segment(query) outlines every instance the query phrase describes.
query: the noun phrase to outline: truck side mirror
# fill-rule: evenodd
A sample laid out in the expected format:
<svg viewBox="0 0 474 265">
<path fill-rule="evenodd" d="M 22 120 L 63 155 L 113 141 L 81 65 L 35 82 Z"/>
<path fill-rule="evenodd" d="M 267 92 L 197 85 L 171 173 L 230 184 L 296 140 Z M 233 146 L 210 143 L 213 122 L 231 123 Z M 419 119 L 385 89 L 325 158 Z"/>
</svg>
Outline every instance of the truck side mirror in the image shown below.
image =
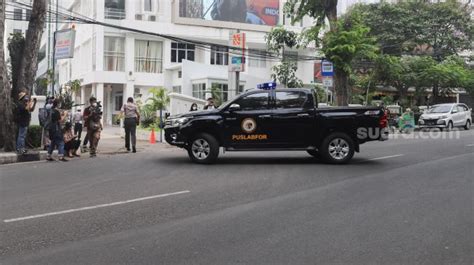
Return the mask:
<svg viewBox="0 0 474 265">
<path fill-rule="evenodd" d="M 236 103 L 232 104 L 231 104 L 228 110 L 231 111 L 231 112 L 240 110 L 241 108 L 239 104 L 234 104 Z"/>
</svg>

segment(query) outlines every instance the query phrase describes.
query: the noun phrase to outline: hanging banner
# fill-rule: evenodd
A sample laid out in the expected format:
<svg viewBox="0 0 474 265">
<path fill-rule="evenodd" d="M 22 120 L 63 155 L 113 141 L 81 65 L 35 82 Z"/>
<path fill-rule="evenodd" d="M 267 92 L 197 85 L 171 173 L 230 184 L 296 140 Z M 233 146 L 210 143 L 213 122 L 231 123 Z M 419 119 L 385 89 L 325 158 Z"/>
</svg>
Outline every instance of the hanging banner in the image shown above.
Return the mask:
<svg viewBox="0 0 474 265">
<path fill-rule="evenodd" d="M 73 29 L 64 29 L 66 30 L 56 31 L 55 34 L 55 58 L 56 60 L 61 59 L 67 59 L 72 58 L 74 57 L 75 39 L 75 30 Z"/>
<path fill-rule="evenodd" d="M 232 72 L 243 72 L 245 69 L 245 55 L 246 41 L 246 37 L 245 33 L 233 33 L 235 34 L 230 34 L 230 38 L 229 45 L 237 49 L 233 49 L 229 50 L 230 61 L 229 64 L 229 71 Z"/>
</svg>

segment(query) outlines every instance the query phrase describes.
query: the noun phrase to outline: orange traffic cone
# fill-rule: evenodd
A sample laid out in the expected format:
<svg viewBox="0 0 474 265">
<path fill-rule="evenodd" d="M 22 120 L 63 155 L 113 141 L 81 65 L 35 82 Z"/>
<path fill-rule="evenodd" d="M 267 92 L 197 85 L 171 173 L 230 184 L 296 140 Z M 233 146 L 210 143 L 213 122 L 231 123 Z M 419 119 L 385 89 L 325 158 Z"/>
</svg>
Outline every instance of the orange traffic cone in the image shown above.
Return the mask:
<svg viewBox="0 0 474 265">
<path fill-rule="evenodd" d="M 154 128 L 153 127 L 151 132 L 150 139 L 150 144 L 155 144 L 156 142 L 156 140 Z"/>
</svg>

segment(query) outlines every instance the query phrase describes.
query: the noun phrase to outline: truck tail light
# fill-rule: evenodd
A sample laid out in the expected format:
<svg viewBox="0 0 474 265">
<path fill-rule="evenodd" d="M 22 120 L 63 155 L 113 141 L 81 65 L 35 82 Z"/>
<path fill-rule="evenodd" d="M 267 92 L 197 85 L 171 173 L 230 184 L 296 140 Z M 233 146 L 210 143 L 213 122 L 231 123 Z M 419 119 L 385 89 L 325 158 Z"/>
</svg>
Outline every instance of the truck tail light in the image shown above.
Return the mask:
<svg viewBox="0 0 474 265">
<path fill-rule="evenodd" d="M 387 113 L 388 112 L 384 111 L 382 116 L 380 118 L 379 123 L 379 127 L 382 128 L 386 128 L 388 124 Z"/>
</svg>

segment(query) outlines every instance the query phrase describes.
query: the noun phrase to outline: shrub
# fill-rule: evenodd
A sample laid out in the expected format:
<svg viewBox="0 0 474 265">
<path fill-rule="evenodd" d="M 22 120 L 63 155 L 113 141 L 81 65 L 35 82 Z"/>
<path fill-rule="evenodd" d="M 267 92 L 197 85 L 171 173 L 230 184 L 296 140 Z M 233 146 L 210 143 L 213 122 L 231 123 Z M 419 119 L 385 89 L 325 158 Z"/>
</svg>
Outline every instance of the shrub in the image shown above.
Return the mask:
<svg viewBox="0 0 474 265">
<path fill-rule="evenodd" d="M 36 148 L 41 147 L 42 127 L 38 125 L 30 125 L 28 129 L 26 141 L 27 146 L 31 148 Z"/>
</svg>

